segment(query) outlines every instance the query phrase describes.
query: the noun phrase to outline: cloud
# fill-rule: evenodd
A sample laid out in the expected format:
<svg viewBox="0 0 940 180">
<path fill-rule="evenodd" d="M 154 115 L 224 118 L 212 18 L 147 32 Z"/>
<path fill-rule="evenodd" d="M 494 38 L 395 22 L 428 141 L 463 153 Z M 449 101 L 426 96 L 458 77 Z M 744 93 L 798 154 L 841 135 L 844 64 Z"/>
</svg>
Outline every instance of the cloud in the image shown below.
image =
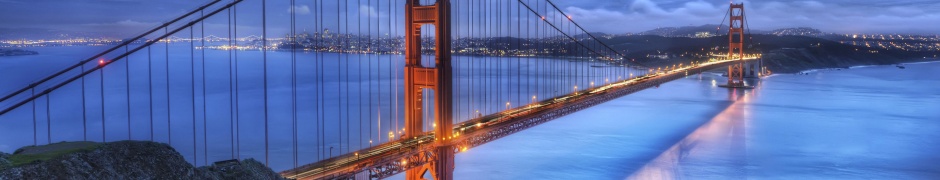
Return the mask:
<svg viewBox="0 0 940 180">
<path fill-rule="evenodd" d="M 929 9 L 940 6 L 940 2 L 930 5 L 905 3 L 874 5 L 868 5 L 864 2 L 851 3 L 826 1 L 779 1 L 744 2 L 746 13 L 750 27 L 755 29 L 770 30 L 780 28 L 809 26 L 830 32 L 845 33 L 870 33 L 887 32 L 910 33 L 935 33 L 940 27 L 940 19 L 940 13 Z M 724 23 L 722 20 L 727 11 L 727 0 L 723 3 L 695 0 L 685 2 L 677 1 L 662 2 L 650 0 L 634 0 L 625 6 L 596 6 L 592 8 L 582 3 L 570 3 L 565 6 L 564 11 L 589 30 L 613 33 L 639 32 L 660 27 L 668 27 Z"/>
<path fill-rule="evenodd" d="M 629 6 L 629 10 L 633 12 L 643 14 L 657 16 L 661 16 L 669 14 L 669 13 L 664 10 L 658 6 L 658 5 L 653 2 L 649 0 L 636 0 Z"/>
<path fill-rule="evenodd" d="M 826 2 L 814 1 L 799 1 L 795 2 L 780 2 L 757 4 L 748 13 L 752 27 L 756 28 L 767 29 L 801 26 L 808 26 L 818 28 L 824 31 L 843 33 L 867 33 L 888 32 L 911 33 L 926 33 L 940 29 L 940 23 L 930 23 L 934 22 L 940 22 L 940 15 L 936 12 L 925 13 L 924 7 L 904 6 L 890 6 L 886 7 L 876 6 L 848 6 Z"/>
<path fill-rule="evenodd" d="M 143 30 L 155 27 L 162 23 L 150 22 L 143 22 L 131 20 L 122 20 L 117 22 L 109 23 L 90 23 L 82 24 L 68 28 L 68 30 L 72 31 L 83 32 L 98 32 L 119 37 L 126 36 L 130 35 L 129 32 L 133 32 L 134 33 L 143 31 Z"/>
<path fill-rule="evenodd" d="M 140 22 L 132 20 L 123 20 L 118 22 L 110 23 L 93 23 L 83 24 L 80 26 L 95 28 L 114 28 L 143 27 L 147 27 L 156 25 L 159 23 Z"/>
<path fill-rule="evenodd" d="M 295 12 L 302 15 L 308 14 L 311 12 L 309 7 L 306 5 L 303 5 L 299 6 L 294 6 L 287 9 L 288 13 Z"/>
<path fill-rule="evenodd" d="M 374 18 L 380 18 L 387 17 L 386 15 L 382 15 L 377 9 L 371 6 L 370 6 L 362 5 L 364 6 L 360 6 L 359 9 L 360 16 Z"/>
<path fill-rule="evenodd" d="M 715 24 L 719 22 L 726 11 L 710 3 L 699 1 L 687 2 L 676 8 L 667 9 L 650 0 L 634 0 L 624 11 L 620 11 L 601 8 L 589 9 L 571 6 L 565 8 L 566 13 L 570 14 L 578 23 L 583 25 L 588 29 L 592 31 L 600 31 L 613 33 L 638 32 L 653 29 L 659 27 L 696 25 L 703 24 Z"/>
</svg>

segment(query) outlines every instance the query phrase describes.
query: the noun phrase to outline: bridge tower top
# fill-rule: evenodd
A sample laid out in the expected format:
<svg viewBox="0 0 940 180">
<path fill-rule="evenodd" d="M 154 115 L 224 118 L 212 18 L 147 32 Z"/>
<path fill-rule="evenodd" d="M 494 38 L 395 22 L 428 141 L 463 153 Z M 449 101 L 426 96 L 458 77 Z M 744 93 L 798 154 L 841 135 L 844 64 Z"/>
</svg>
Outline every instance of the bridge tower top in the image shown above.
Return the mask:
<svg viewBox="0 0 940 180">
<path fill-rule="evenodd" d="M 743 60 L 745 55 L 743 49 L 744 45 L 745 17 L 744 4 L 742 3 L 734 4 L 736 3 L 731 3 L 728 10 L 729 18 L 729 32 L 728 34 L 729 42 L 727 58 L 734 60 Z M 745 75 L 744 64 L 742 63 L 738 63 L 728 67 L 728 87 L 744 87 L 744 83 L 743 79 Z"/>
<path fill-rule="evenodd" d="M 745 14 L 743 2 L 738 4 L 731 4 L 729 10 L 729 50 L 728 57 L 731 59 L 742 59 L 744 54 L 743 53 L 744 34 L 745 22 Z"/>
</svg>

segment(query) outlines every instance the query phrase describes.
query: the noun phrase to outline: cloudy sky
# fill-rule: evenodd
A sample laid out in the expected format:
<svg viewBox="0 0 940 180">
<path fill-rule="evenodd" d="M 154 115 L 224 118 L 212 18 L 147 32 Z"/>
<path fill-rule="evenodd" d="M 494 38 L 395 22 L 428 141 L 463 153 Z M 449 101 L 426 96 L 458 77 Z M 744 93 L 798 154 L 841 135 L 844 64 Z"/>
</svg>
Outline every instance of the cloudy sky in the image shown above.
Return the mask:
<svg viewBox="0 0 940 180">
<path fill-rule="evenodd" d="M 827 32 L 846 33 L 900 33 L 937 34 L 940 30 L 940 0 L 819 0 L 801 1 L 781 0 L 753 0 L 749 1 L 734 1 L 745 3 L 750 28 L 766 30 L 789 27 L 813 27 Z M 89 32 L 98 32 L 120 36 L 130 36 L 175 17 L 208 1 L 202 0 L 0 0 L 0 28 L 37 28 Z M 590 31 L 613 33 L 639 32 L 659 27 L 668 27 L 722 23 L 729 1 L 723 0 L 553 0 L 557 5 Z M 386 22 L 402 15 L 400 9 L 388 9 L 389 4 L 400 5 L 403 0 L 323 0 L 324 28 L 336 28 L 337 16 L 337 11 L 351 16 L 350 20 L 375 19 L 379 32 L 394 32 L 402 27 L 383 28 L 396 23 Z M 279 33 L 287 32 L 290 7 L 287 0 L 268 0 L 268 32 Z M 261 4 L 259 0 L 250 0 L 239 5 L 238 27 L 241 34 L 259 33 L 260 18 L 256 16 Z M 298 29 L 313 28 L 319 13 L 314 0 L 298 0 L 294 9 L 298 12 Z M 222 33 L 227 25 L 226 14 L 207 20 L 207 29 L 219 28 Z M 534 6 L 545 6 L 537 0 L 522 0 Z M 457 5 L 479 1 L 454 0 Z M 337 2 L 341 2 L 341 8 L 337 9 Z M 515 1 L 499 0 L 504 3 Z"/>
</svg>

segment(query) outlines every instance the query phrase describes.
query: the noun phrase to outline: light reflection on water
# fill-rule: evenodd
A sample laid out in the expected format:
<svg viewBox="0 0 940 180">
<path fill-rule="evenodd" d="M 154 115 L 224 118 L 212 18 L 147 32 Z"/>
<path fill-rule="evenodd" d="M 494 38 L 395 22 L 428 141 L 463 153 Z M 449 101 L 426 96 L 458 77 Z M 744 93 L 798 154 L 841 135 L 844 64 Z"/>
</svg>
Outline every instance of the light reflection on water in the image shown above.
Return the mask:
<svg viewBox="0 0 940 180">
<path fill-rule="evenodd" d="M 661 179 L 681 179 L 683 175 L 683 165 L 689 157 L 698 156 L 714 156 L 714 153 L 735 154 L 728 159 L 736 166 L 720 168 L 724 170 L 729 170 L 743 172 L 747 162 L 747 147 L 746 142 L 749 113 L 747 105 L 752 96 L 757 96 L 759 87 L 752 90 L 728 89 L 728 97 L 733 103 L 692 132 L 650 161 L 641 168 L 626 178 L 630 180 Z M 747 173 L 730 173 L 742 175 L 731 178 L 745 178 Z"/>
</svg>

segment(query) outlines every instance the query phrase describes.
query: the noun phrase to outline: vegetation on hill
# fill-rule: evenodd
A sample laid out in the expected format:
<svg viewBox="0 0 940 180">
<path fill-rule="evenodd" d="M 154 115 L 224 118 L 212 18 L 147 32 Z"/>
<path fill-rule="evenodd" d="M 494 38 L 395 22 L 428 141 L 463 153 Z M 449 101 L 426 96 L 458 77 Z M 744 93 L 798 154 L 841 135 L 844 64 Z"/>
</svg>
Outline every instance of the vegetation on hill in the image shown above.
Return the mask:
<svg viewBox="0 0 940 180">
<path fill-rule="evenodd" d="M 161 143 L 140 141 L 119 141 L 106 143 L 82 142 L 65 142 L 46 145 L 25 147 L 18 150 L 13 155 L 0 153 L 0 179 L 284 179 L 276 173 L 261 163 L 252 159 L 239 161 L 235 160 L 226 161 L 209 166 L 195 168 L 170 146 Z"/>
</svg>

